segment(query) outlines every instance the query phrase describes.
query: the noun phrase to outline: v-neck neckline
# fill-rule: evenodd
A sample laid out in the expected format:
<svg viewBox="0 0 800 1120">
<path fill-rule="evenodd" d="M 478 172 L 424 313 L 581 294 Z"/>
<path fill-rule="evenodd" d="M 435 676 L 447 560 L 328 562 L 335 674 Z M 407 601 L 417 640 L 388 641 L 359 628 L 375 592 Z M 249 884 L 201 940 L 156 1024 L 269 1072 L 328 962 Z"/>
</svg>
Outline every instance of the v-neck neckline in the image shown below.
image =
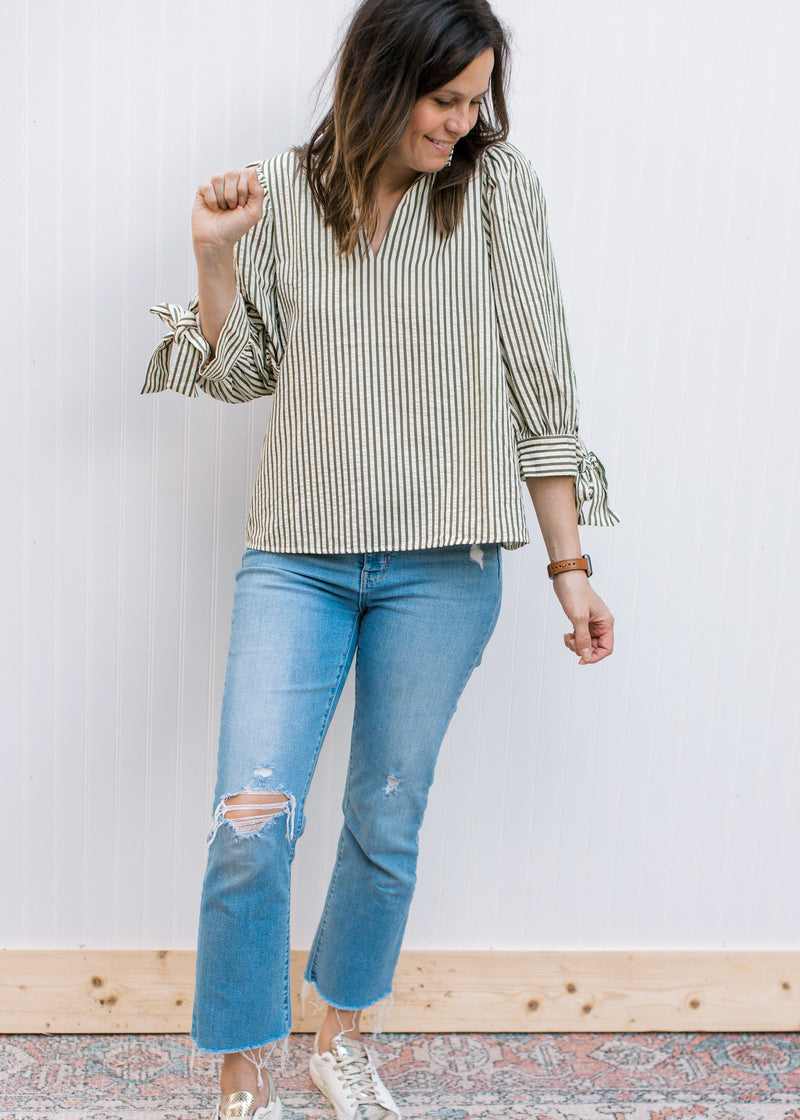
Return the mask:
<svg viewBox="0 0 800 1120">
<path fill-rule="evenodd" d="M 397 224 L 399 214 L 404 207 L 410 195 L 418 190 L 420 184 L 428 180 L 430 176 L 422 172 L 410 185 L 403 194 L 388 224 L 377 250 L 374 249 L 366 231 L 362 229 L 362 238 L 366 244 L 367 256 L 372 262 L 378 262 L 386 255 L 387 245 L 393 237 Z"/>
</svg>

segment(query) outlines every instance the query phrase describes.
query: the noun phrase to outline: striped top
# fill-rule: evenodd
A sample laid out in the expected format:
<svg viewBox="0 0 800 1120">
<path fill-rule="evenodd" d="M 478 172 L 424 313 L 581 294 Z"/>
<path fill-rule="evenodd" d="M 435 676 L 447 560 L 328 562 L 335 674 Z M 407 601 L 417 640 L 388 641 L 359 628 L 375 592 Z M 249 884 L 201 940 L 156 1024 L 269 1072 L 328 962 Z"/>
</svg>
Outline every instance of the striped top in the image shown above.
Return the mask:
<svg viewBox="0 0 800 1120">
<path fill-rule="evenodd" d="M 545 203 L 536 174 L 517 150 L 505 143 L 489 148 L 467 190 L 462 223 L 448 239 L 438 233 L 427 208 L 433 175 L 421 175 L 406 192 L 376 254 L 363 233 L 362 251 L 342 259 L 291 151 L 258 165 L 265 196 L 263 217 L 235 246 L 238 293 L 218 341 L 214 358 L 198 324 L 196 297 L 186 309 L 167 303 L 151 309 L 171 328 L 150 359 L 143 393 L 171 389 L 193 397 L 200 389 L 221 401 L 242 402 L 272 393 L 274 399 L 247 521 L 247 547 L 269 551 L 332 553 L 390 551 L 498 541 L 511 549 L 529 541 L 519 478 L 537 475 L 573 475 L 579 523 L 614 525 L 618 518 L 607 507 L 605 469 L 578 436 L 578 405 L 560 291 L 548 235 Z"/>
</svg>

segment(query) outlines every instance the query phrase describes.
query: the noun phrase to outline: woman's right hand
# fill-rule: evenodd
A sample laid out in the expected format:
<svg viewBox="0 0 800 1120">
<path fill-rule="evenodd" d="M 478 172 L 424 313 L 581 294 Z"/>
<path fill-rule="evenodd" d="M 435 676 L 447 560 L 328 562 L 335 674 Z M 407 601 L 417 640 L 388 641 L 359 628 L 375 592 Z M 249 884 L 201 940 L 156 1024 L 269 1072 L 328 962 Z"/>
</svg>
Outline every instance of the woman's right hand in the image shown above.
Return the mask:
<svg viewBox="0 0 800 1120">
<path fill-rule="evenodd" d="M 215 174 L 198 186 L 192 213 L 192 235 L 195 249 L 229 249 L 247 233 L 262 217 L 264 192 L 255 167 Z"/>
</svg>

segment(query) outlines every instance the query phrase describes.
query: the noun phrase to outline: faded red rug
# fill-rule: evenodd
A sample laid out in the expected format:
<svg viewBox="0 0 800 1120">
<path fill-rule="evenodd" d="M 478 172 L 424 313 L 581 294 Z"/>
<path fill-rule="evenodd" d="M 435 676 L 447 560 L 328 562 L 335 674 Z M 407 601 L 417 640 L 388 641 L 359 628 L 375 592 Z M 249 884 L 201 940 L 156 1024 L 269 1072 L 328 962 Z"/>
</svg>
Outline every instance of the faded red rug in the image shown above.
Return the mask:
<svg viewBox="0 0 800 1120">
<path fill-rule="evenodd" d="M 403 1120 L 727 1120 L 800 1120 L 800 1034 L 587 1034 L 381 1035 L 371 1044 L 383 1077 L 403 1109 Z M 195 1054 L 186 1035 L 0 1036 L 0 1117 L 4 1120 L 205 1120 L 212 1115 L 216 1092 L 217 1059 Z M 312 1036 L 292 1036 L 285 1067 L 273 1069 L 287 1120 L 331 1120 L 333 1113 L 306 1074 Z"/>
</svg>

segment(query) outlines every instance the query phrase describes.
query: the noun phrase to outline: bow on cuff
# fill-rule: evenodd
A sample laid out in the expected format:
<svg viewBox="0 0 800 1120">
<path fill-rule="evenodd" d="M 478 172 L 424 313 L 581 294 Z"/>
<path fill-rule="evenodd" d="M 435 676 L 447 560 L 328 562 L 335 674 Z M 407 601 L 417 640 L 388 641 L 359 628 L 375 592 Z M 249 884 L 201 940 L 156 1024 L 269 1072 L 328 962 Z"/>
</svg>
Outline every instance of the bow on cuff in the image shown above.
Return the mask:
<svg viewBox="0 0 800 1120">
<path fill-rule="evenodd" d="M 600 525 L 611 526 L 618 523 L 619 519 L 608 506 L 608 487 L 605 469 L 595 454 L 587 449 L 578 437 L 578 474 L 575 480 L 576 504 L 578 508 L 578 524 Z M 589 502 L 588 515 L 584 517 L 583 504 Z"/>
<path fill-rule="evenodd" d="M 167 303 L 160 304 L 150 308 L 150 312 L 158 316 L 173 332 L 172 343 L 178 346 L 187 343 L 194 347 L 205 361 L 210 355 L 210 347 L 208 342 L 202 334 L 196 312 L 198 304 L 195 298 L 189 304 L 186 310 L 180 306 Z"/>
</svg>

